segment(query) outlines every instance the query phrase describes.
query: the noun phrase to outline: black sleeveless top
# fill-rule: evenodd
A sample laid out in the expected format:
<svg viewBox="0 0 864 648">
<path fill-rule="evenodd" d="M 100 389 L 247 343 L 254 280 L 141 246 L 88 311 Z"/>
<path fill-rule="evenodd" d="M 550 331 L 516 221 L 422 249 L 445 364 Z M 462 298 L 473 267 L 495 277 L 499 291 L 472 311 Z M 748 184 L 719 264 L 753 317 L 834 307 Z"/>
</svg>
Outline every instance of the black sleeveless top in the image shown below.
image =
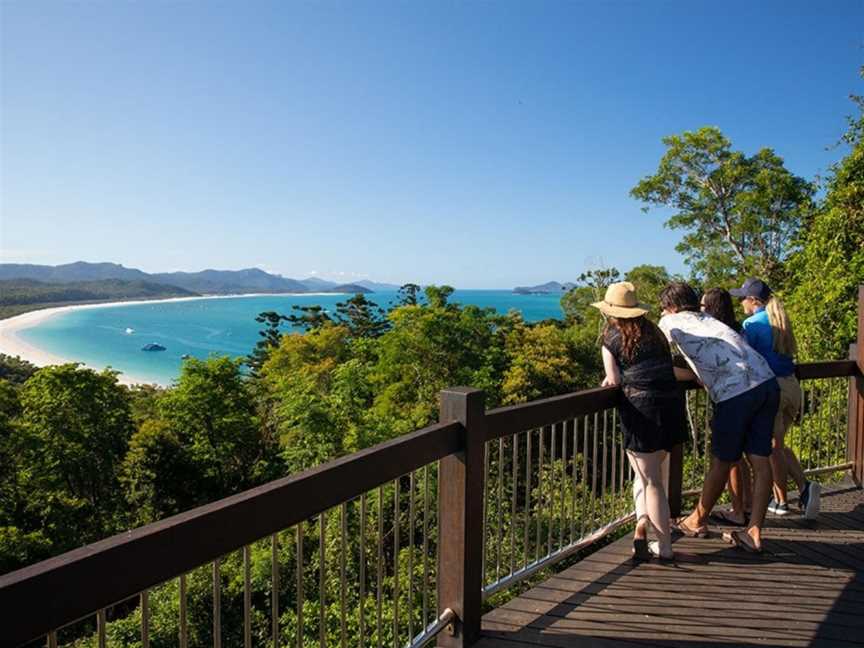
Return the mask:
<svg viewBox="0 0 864 648">
<path fill-rule="evenodd" d="M 654 331 L 655 335 L 645 335 L 638 343 L 630 359 L 624 359 L 621 332 L 616 326 L 610 324 L 604 333 L 603 344 L 616 360 L 621 374 L 621 384 L 624 397 L 618 407 L 626 449 L 638 452 L 654 452 L 660 450 L 670 450 L 674 446 L 685 441 L 688 437 L 684 392 L 679 388 L 674 374 L 672 357 L 668 344 L 660 331 Z"/>
<path fill-rule="evenodd" d="M 623 352 L 623 343 L 620 329 L 610 325 L 604 333 L 603 344 L 611 353 L 615 359 L 621 372 L 622 387 L 628 391 L 664 391 L 678 388 L 673 368 L 672 357 L 668 344 L 660 331 L 655 331 L 655 335 L 643 335 L 637 344 L 631 358 L 625 359 Z"/>
</svg>

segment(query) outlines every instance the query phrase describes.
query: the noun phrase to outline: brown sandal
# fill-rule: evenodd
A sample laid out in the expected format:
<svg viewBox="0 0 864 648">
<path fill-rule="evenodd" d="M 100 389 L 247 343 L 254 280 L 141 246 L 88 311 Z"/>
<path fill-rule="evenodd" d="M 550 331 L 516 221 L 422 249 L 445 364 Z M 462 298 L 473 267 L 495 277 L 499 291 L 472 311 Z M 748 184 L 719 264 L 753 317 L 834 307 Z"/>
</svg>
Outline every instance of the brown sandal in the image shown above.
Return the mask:
<svg viewBox="0 0 864 648">
<path fill-rule="evenodd" d="M 690 538 L 709 538 L 709 531 L 706 525 L 698 528 L 694 529 L 685 524 L 686 517 L 678 519 L 672 526 L 672 528 L 684 536 Z"/>
<path fill-rule="evenodd" d="M 762 548 L 757 546 L 753 542 L 752 538 L 745 530 L 735 530 L 737 531 L 723 532 L 722 539 L 726 542 L 749 553 L 760 554 L 763 552 Z"/>
</svg>

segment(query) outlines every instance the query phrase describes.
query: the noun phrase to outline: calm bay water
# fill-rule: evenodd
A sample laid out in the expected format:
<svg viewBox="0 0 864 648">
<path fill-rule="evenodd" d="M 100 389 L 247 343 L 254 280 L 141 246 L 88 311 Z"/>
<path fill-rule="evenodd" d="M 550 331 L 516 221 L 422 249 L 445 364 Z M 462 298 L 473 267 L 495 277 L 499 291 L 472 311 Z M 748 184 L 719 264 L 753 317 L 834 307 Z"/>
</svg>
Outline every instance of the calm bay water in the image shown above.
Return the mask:
<svg viewBox="0 0 864 648">
<path fill-rule="evenodd" d="M 203 359 L 212 354 L 246 356 L 255 346 L 261 326 L 254 319 L 260 312 L 272 310 L 289 315 L 292 305 L 320 305 L 333 312 L 337 303 L 346 299 L 345 295 L 294 295 L 225 298 L 129 305 L 81 310 L 65 313 L 20 333 L 22 338 L 34 345 L 57 355 L 99 367 L 110 366 L 135 378 L 167 385 L 179 375 L 184 354 Z M 509 291 L 459 290 L 450 299 L 454 302 L 494 308 L 502 314 L 512 309 L 521 311 L 526 321 L 562 317 L 558 295 L 518 295 Z M 396 301 L 396 294 L 381 292 L 368 295 L 369 299 L 385 308 Z M 140 347 L 151 342 L 166 346 L 166 352 L 143 352 Z M 135 333 L 127 334 L 126 328 L 133 328 Z"/>
</svg>

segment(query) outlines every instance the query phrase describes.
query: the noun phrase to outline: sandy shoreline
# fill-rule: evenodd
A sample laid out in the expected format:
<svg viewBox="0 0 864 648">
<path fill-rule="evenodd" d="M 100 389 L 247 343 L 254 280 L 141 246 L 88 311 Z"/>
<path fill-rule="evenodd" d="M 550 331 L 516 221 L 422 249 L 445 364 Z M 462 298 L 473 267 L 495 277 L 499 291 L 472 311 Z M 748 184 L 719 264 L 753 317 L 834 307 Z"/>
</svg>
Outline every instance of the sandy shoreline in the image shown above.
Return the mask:
<svg viewBox="0 0 864 648">
<path fill-rule="evenodd" d="M 135 300 L 62 306 L 32 311 L 9 318 L 0 320 L 0 352 L 13 357 L 17 356 L 39 367 L 74 362 L 78 362 L 91 369 L 100 370 L 105 368 L 81 362 L 72 358 L 62 357 L 39 348 L 22 339 L 18 334 L 22 331 L 39 325 L 59 315 L 78 310 L 146 304 L 244 297 L 273 296 L 311 296 L 332 295 L 338 293 L 251 293 L 231 295 L 208 295 L 148 300 Z M 118 382 L 128 385 L 147 384 L 161 384 L 157 381 L 141 379 L 123 372 L 118 377 Z"/>
</svg>

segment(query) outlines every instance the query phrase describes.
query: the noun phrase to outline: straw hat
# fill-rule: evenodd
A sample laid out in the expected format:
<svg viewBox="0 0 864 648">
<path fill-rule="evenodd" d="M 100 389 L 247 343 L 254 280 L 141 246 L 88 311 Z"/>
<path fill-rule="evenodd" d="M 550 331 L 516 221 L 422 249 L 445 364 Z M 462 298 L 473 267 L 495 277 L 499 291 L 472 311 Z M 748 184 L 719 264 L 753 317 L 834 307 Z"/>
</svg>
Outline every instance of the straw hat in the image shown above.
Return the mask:
<svg viewBox="0 0 864 648">
<path fill-rule="evenodd" d="M 633 318 L 648 314 L 649 308 L 637 301 L 634 284 L 628 282 L 611 283 L 608 287 L 603 301 L 590 304 L 597 308 L 605 315 L 618 318 Z"/>
</svg>

